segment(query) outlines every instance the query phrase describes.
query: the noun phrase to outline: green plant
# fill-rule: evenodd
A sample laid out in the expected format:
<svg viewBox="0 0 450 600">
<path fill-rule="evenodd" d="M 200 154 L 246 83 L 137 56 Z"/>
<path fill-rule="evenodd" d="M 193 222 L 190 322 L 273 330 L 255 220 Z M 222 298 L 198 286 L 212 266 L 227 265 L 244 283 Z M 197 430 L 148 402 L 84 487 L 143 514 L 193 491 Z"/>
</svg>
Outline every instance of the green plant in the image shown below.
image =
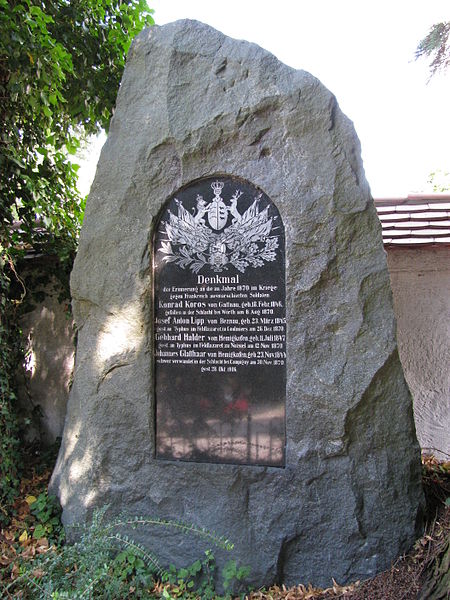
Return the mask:
<svg viewBox="0 0 450 600">
<path fill-rule="evenodd" d="M 155 518 L 119 516 L 107 523 L 103 522 L 107 506 L 94 511 L 92 522 L 88 525 L 75 526 L 79 533 L 79 540 L 73 544 L 66 544 L 58 552 L 52 551 L 35 558 L 32 563 L 22 563 L 19 577 L 12 583 L 7 586 L 7 590 L 21 591 L 25 598 L 40 600 L 68 598 L 72 599 L 89 598 L 108 599 L 128 597 L 130 587 L 134 588 L 134 597 L 147 598 L 155 598 L 150 589 L 153 580 L 165 578 L 169 582 L 169 573 L 161 567 L 156 556 L 141 545 L 121 532 L 126 528 L 134 529 L 144 526 L 166 527 L 189 534 L 197 535 L 225 550 L 231 550 L 233 546 L 227 539 L 215 535 L 201 528 L 179 522 Z M 197 562 L 183 573 L 188 583 L 190 575 L 196 574 L 202 565 Z M 183 593 L 187 594 L 192 587 L 186 583 Z M 211 555 L 207 555 L 206 563 L 211 564 Z"/>
<path fill-rule="evenodd" d="M 226 591 L 232 591 L 235 593 L 240 591 L 244 584 L 245 579 L 249 576 L 250 572 L 250 567 L 244 566 L 239 567 L 234 559 L 232 559 L 227 562 L 222 571 L 223 581 L 223 586 Z"/>
<path fill-rule="evenodd" d="M 63 0 L 0 0 L 0 312 L 0 523 L 7 523 L 9 508 L 17 494 L 20 471 L 20 455 L 19 430 L 16 413 L 15 372 L 21 362 L 20 333 L 17 323 L 17 298 L 10 283 L 19 282 L 19 296 L 23 296 L 26 287 L 16 273 L 18 261 L 31 248 L 57 258 L 55 272 L 66 288 L 84 212 L 85 201 L 76 188 L 78 167 L 70 159 L 87 135 L 108 127 L 124 66 L 127 51 L 134 36 L 144 27 L 154 23 L 145 0 L 78 0 L 74 2 Z"/>
<path fill-rule="evenodd" d="M 73 3 L 63 0 L 0 0 L 0 89 L 2 101 L 0 111 L 0 188 L 2 199 L 0 206 L 0 244 L 12 254 L 25 244 L 53 246 L 61 259 L 70 255 L 75 248 L 84 210 L 84 202 L 76 188 L 78 166 L 68 159 L 79 147 L 86 135 L 108 128 L 125 62 L 127 52 L 133 38 L 144 27 L 154 23 L 145 0 L 82 0 Z M 20 227 L 13 226 L 19 220 Z"/>
<path fill-rule="evenodd" d="M 200 565 L 202 566 L 196 588 L 202 598 L 202 599 L 209 600 L 213 598 L 215 594 L 214 587 L 214 576 L 216 568 L 215 558 L 211 550 L 205 550 L 205 557 Z"/>
<path fill-rule="evenodd" d="M 147 566 L 143 559 L 138 556 L 132 549 L 128 548 L 119 552 L 113 560 L 111 567 L 111 582 L 116 582 L 117 593 L 119 598 L 123 597 L 123 591 L 125 588 L 133 593 L 134 598 L 148 598 L 148 591 L 153 587 L 154 581 L 154 571 Z M 110 585 L 110 594 L 111 592 L 111 583 Z"/>
<path fill-rule="evenodd" d="M 65 536 L 63 527 L 60 520 L 61 510 L 59 503 L 56 497 L 51 495 L 49 496 L 47 491 L 43 491 L 38 497 L 30 506 L 31 511 L 38 521 L 34 528 L 33 539 L 39 539 L 44 537 L 48 538 L 50 544 L 54 543 L 60 545 Z"/>
<path fill-rule="evenodd" d="M 429 66 L 430 72 L 430 78 L 438 73 L 446 70 L 450 65 L 450 21 L 435 23 L 431 28 L 428 33 L 419 43 L 416 49 L 415 56 L 416 60 L 421 57 L 433 58 Z"/>
<path fill-rule="evenodd" d="M 430 173 L 427 181 L 432 187 L 432 191 L 436 193 L 445 193 L 450 191 L 450 172 L 448 172 L 438 169 Z"/>
<path fill-rule="evenodd" d="M 182 598 L 187 598 L 196 597 L 200 597 L 204 600 L 211 600 L 216 597 L 214 580 L 215 566 L 215 561 L 214 556 L 211 550 L 205 551 L 205 557 L 202 561 L 198 559 L 188 567 L 177 569 L 172 563 L 162 576 L 162 582 L 171 584 L 170 590 L 164 589 L 163 593 L 165 598 L 169 599 Z"/>
<path fill-rule="evenodd" d="M 0 253 L 0 524 L 6 524 L 9 520 L 10 508 L 18 492 L 19 483 L 21 450 L 18 437 L 18 420 L 15 411 L 16 396 L 14 391 L 15 383 L 14 378 L 15 370 L 21 359 L 20 332 L 16 322 L 15 315 L 17 309 L 16 304 L 9 296 L 10 284 L 11 277 L 14 273 L 14 265 L 11 260 L 5 260 Z"/>
</svg>

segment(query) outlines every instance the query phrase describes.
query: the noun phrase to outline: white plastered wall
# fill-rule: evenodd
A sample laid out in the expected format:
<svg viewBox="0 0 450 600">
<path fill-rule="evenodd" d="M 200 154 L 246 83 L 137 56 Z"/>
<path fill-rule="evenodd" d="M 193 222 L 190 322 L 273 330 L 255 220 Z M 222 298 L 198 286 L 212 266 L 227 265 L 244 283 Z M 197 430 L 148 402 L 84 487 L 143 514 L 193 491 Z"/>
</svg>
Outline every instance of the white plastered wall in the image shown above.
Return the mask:
<svg viewBox="0 0 450 600">
<path fill-rule="evenodd" d="M 397 320 L 397 332 L 399 351 L 406 378 L 413 397 L 415 419 L 418 438 L 422 449 L 429 450 L 441 459 L 448 459 L 450 455 L 450 246 L 443 246 L 410 248 L 392 247 L 387 249 L 389 269 L 394 299 L 394 308 Z"/>
</svg>

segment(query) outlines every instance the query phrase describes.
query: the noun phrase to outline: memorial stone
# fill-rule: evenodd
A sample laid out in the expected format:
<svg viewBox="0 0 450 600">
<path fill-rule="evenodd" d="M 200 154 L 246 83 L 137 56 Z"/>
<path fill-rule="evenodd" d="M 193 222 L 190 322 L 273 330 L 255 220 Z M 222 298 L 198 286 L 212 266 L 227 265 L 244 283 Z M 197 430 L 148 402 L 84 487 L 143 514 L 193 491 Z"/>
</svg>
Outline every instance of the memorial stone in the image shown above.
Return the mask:
<svg viewBox="0 0 450 600">
<path fill-rule="evenodd" d="M 342 114 L 333 95 L 313 75 L 289 68 L 255 44 L 233 40 L 196 21 L 181 21 L 142 32 L 131 46 L 114 116 L 88 201 L 71 283 L 78 338 L 75 372 L 61 448 L 50 487 L 61 499 L 65 525 L 88 519 L 95 507 L 108 504 L 110 513 L 144 514 L 190 522 L 230 538 L 236 544 L 232 558 L 251 567 L 250 582 L 257 584 L 310 582 L 327 587 L 333 577 L 341 583 L 372 576 L 409 548 L 419 531 L 421 506 L 420 455 L 414 429 L 411 401 L 398 357 L 389 280 L 379 224 L 362 165 L 359 144 L 351 122 Z M 203 556 L 205 542 L 190 535 L 183 544 L 177 536 L 156 530 L 140 539 L 166 563 L 186 564 Z M 219 568 L 231 556 L 216 552 Z"/>
<path fill-rule="evenodd" d="M 246 182 L 227 177 L 221 179 L 205 178 L 179 191 L 164 211 L 153 248 L 155 291 L 155 357 L 156 455 L 161 458 L 284 466 L 285 434 L 286 341 L 284 243 L 284 230 L 278 211 L 264 194 Z"/>
</svg>

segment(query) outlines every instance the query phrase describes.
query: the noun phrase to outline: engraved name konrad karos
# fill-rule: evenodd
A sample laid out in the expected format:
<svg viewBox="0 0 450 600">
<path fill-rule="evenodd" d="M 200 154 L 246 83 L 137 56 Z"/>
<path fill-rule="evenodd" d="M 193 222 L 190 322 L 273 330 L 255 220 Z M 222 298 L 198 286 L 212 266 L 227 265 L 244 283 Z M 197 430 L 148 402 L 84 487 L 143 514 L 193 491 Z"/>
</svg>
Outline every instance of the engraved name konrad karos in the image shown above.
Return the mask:
<svg viewBox="0 0 450 600">
<path fill-rule="evenodd" d="M 249 182 L 231 176 L 200 179 L 179 190 L 165 205 L 159 220 L 153 244 L 154 268 L 154 344 L 156 423 L 156 455 L 162 459 L 256 464 L 284 466 L 285 426 L 286 339 L 284 227 L 277 208 L 267 195 Z"/>
</svg>

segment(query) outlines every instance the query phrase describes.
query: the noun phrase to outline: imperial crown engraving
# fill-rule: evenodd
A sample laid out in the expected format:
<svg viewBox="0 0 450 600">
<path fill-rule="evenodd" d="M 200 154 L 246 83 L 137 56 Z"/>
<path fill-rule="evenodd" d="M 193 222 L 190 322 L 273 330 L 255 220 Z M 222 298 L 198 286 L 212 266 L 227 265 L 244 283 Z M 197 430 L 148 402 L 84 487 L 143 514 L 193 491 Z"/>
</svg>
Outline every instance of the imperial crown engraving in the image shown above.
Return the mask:
<svg viewBox="0 0 450 600">
<path fill-rule="evenodd" d="M 277 216 L 269 216 L 270 204 L 260 210 L 261 193 L 257 194 L 252 204 L 241 213 L 238 209 L 238 201 L 244 193 L 237 189 L 230 199 L 228 206 L 221 195 L 224 185 L 223 181 L 214 181 L 211 185 L 214 196 L 208 204 L 199 193 L 196 198 L 196 207 L 192 209 L 193 214 L 187 210 L 181 201 L 175 199 L 177 214 L 168 210 L 168 220 L 162 222 L 161 233 L 167 236 L 167 240 L 161 240 L 161 244 L 157 251 L 163 254 L 162 262 L 173 262 L 183 269 L 187 267 L 196 274 L 203 268 L 211 269 L 218 274 L 232 265 L 243 274 L 248 267 L 256 268 L 276 259 L 276 251 L 279 245 L 278 236 L 273 234 L 273 226 Z"/>
</svg>

